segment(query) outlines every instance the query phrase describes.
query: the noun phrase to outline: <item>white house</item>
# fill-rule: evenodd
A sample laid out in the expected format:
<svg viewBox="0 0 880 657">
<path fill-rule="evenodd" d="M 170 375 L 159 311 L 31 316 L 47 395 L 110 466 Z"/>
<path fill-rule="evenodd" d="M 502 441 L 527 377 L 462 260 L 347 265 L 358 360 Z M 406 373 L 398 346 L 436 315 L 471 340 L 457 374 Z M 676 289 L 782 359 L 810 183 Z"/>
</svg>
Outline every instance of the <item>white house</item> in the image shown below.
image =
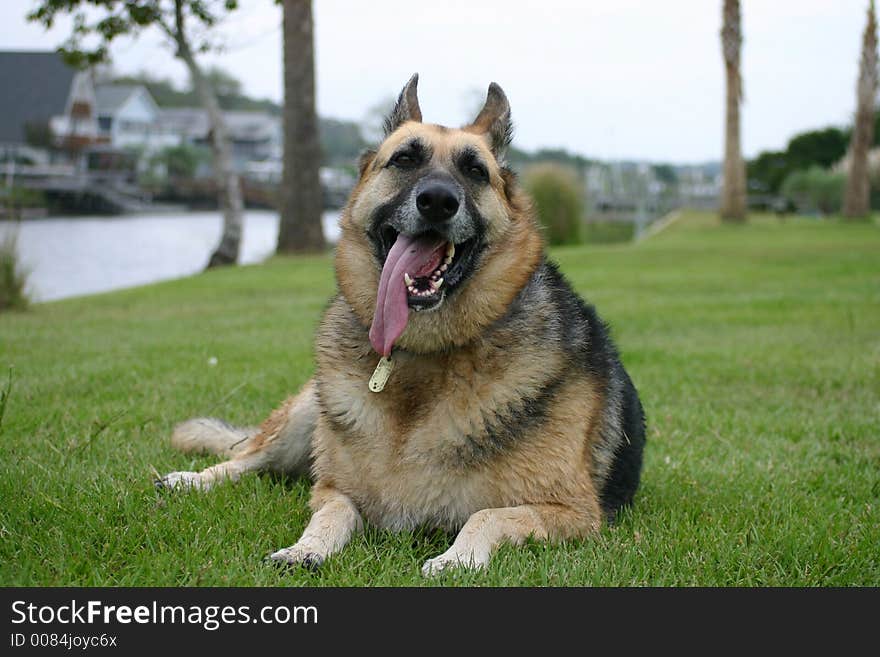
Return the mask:
<svg viewBox="0 0 880 657">
<path fill-rule="evenodd" d="M 161 119 L 161 111 L 144 85 L 101 84 L 96 87 L 98 125 L 101 137 L 114 149 L 123 149 L 130 147 L 141 147 L 147 152 L 154 152 L 168 146 L 174 146 L 181 143 L 180 135 L 165 127 Z"/>
</svg>

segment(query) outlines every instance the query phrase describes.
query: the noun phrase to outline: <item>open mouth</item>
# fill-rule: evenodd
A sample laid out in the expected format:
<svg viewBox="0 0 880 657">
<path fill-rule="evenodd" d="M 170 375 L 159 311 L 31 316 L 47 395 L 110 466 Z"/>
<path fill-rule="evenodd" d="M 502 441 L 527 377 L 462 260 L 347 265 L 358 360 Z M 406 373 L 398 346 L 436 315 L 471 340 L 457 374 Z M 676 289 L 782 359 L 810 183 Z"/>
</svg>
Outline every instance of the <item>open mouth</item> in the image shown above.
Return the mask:
<svg viewBox="0 0 880 657">
<path fill-rule="evenodd" d="M 422 250 L 422 257 L 414 260 L 411 266 L 403 268 L 402 276 L 407 296 L 407 306 L 414 311 L 430 310 L 439 307 L 447 293 L 451 291 L 466 278 L 476 242 L 475 237 L 458 244 L 445 240 L 441 235 L 429 233 L 418 236 L 417 240 Z M 386 265 L 388 257 L 399 236 L 399 232 L 389 225 L 384 225 L 379 233 L 377 254 L 383 267 Z"/>
<path fill-rule="evenodd" d="M 427 263 L 427 267 L 422 267 L 413 275 L 406 271 L 403 276 L 407 291 L 407 298 L 409 307 L 417 311 L 439 304 L 446 291 L 442 289 L 445 282 L 444 276 L 453 261 L 456 246 L 451 242 L 440 244 L 437 253 L 442 259 L 436 259 L 432 262 Z"/>
<path fill-rule="evenodd" d="M 387 224 L 372 234 L 377 257 L 382 269 L 380 276 L 375 309 L 369 334 L 372 347 L 383 356 L 389 356 L 396 340 L 403 332 L 407 324 L 410 311 L 421 312 L 438 308 L 446 297 L 464 280 L 473 268 L 477 239 L 472 238 L 457 245 L 435 231 L 427 231 L 417 235 L 402 234 Z"/>
</svg>

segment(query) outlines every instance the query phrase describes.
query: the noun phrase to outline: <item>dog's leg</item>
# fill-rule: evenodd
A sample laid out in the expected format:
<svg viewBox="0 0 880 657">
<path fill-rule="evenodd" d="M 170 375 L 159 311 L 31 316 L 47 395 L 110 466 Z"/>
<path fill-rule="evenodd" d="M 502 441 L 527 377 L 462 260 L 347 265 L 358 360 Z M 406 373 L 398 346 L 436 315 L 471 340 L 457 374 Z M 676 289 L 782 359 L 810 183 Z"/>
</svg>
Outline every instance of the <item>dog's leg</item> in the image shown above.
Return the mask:
<svg viewBox="0 0 880 657">
<path fill-rule="evenodd" d="M 437 574 L 450 567 L 477 569 L 486 567 L 499 544 L 506 541 L 519 545 L 530 536 L 540 540 L 567 538 L 586 535 L 597 530 L 600 524 L 599 506 L 586 512 L 561 505 L 523 505 L 514 507 L 483 509 L 473 514 L 464 525 L 450 548 L 439 556 L 428 560 L 423 566 L 422 573 L 427 576 Z"/>
<path fill-rule="evenodd" d="M 235 481 L 244 473 L 252 471 L 269 471 L 286 474 L 302 475 L 308 472 L 310 465 L 311 442 L 319 412 L 313 382 L 308 382 L 298 395 L 289 399 L 271 414 L 252 437 L 243 436 L 244 444 L 234 452 L 235 456 L 230 460 L 210 467 L 199 472 L 173 472 L 156 481 L 157 487 L 206 490 L 216 483 L 227 479 Z M 189 440 L 185 434 L 189 431 L 203 433 L 214 426 L 206 421 L 191 420 L 177 428 L 172 442 L 178 447 L 190 444 L 221 443 L 221 436 L 211 442 L 203 438 Z"/>
<path fill-rule="evenodd" d="M 178 471 L 169 473 L 156 481 L 156 488 L 208 490 L 215 484 L 225 480 L 236 481 L 242 474 L 252 471 L 265 469 L 265 461 L 258 455 L 252 455 L 248 458 L 238 457 L 210 467 L 198 472 L 188 471 Z"/>
<path fill-rule="evenodd" d="M 349 497 L 334 489 L 316 485 L 312 497 L 311 506 L 315 511 L 303 534 L 295 545 L 276 551 L 269 558 L 280 563 L 301 564 L 307 567 L 319 567 L 327 557 L 341 550 L 350 540 L 353 535 L 363 530 L 363 521 L 360 514 Z"/>
</svg>

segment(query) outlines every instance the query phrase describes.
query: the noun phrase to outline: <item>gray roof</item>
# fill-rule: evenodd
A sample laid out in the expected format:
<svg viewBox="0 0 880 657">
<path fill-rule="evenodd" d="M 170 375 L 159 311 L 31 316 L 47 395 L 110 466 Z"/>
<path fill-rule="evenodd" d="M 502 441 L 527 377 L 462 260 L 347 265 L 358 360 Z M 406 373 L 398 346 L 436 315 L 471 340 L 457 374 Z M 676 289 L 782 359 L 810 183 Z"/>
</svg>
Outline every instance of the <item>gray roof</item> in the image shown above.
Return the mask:
<svg viewBox="0 0 880 657">
<path fill-rule="evenodd" d="M 210 130 L 210 126 L 207 113 L 204 109 L 183 107 L 167 108 L 162 107 L 160 111 L 160 120 L 162 125 L 173 132 L 184 135 L 188 138 L 193 139 L 204 138 Z"/>
<path fill-rule="evenodd" d="M 267 140 L 280 133 L 280 118 L 263 111 L 237 110 L 235 111 L 223 111 L 229 133 L 234 140 L 247 141 L 262 141 Z M 205 139 L 210 132 L 211 127 L 207 112 L 200 108 L 184 107 L 180 108 L 161 108 L 161 123 L 174 132 L 182 134 L 191 139 Z"/>
<path fill-rule="evenodd" d="M 97 114 L 104 116 L 112 114 L 122 106 L 128 99 L 133 94 L 143 87 L 140 85 L 112 84 L 100 84 L 95 87 L 97 110 Z"/>
<path fill-rule="evenodd" d="M 73 79 L 77 71 L 65 63 L 57 52 L 7 52 L 0 52 L 0 121 L 0 142 L 20 143 L 25 141 L 25 124 L 30 123 L 44 123 L 54 116 L 64 114 Z"/>
</svg>

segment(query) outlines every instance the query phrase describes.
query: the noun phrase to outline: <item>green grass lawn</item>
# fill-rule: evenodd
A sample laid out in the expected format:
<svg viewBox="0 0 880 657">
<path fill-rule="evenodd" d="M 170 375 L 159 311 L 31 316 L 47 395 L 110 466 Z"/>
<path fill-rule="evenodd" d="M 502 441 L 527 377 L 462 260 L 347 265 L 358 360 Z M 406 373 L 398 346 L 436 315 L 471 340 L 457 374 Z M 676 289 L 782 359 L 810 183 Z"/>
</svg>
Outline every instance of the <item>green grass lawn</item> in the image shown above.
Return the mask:
<svg viewBox="0 0 880 657">
<path fill-rule="evenodd" d="M 202 468 L 215 460 L 172 452 L 166 440 L 174 423 L 193 416 L 215 415 L 237 423 L 256 423 L 311 375 L 311 336 L 333 287 L 330 257 L 285 259 L 121 292 L 34 306 L 29 312 L 0 315 L 0 390 L 4 388 L 6 365 L 14 365 L 12 387 L 0 428 L 0 584 L 9 585 L 551 585 L 880 585 L 880 227 L 817 221 L 756 218 L 746 227 L 721 226 L 709 215 L 686 214 L 675 226 L 639 244 L 556 249 L 554 255 L 572 282 L 610 324 L 646 408 L 649 440 L 640 494 L 619 524 L 588 540 L 502 548 L 487 571 L 425 580 L 418 574 L 422 561 L 445 550 L 451 539 L 442 533 L 393 534 L 371 528 L 317 572 L 280 570 L 261 561 L 271 551 L 294 543 L 308 520 L 308 483 L 252 475 L 208 493 L 162 494 L 153 489 L 152 472 Z"/>
</svg>

